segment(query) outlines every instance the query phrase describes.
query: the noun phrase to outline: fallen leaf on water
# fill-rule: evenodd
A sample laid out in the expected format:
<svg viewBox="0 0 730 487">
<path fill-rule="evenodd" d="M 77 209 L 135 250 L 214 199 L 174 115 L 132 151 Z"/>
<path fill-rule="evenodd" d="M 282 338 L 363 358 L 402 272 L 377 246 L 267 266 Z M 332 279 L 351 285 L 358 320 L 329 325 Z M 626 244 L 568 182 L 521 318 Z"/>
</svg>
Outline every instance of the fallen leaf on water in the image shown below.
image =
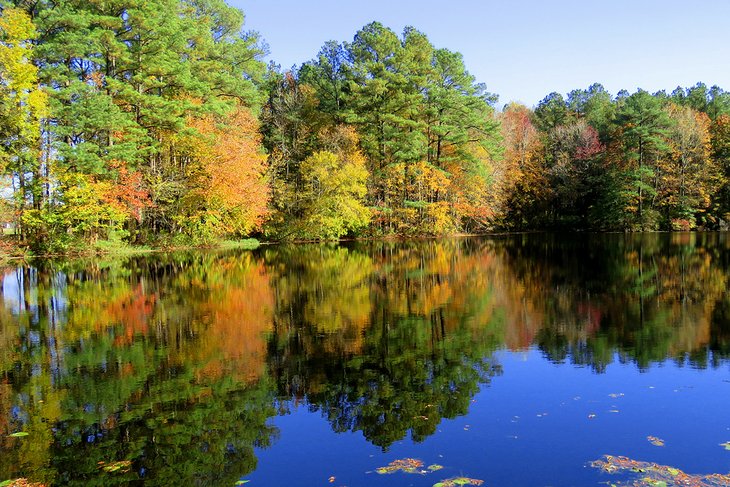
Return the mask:
<svg viewBox="0 0 730 487">
<path fill-rule="evenodd" d="M 444 468 L 442 465 L 436 464 L 432 464 L 427 467 L 427 469 L 433 472 L 434 471 L 440 470 Z"/>
<path fill-rule="evenodd" d="M 111 463 L 102 462 L 98 462 L 99 467 L 105 472 L 110 473 L 126 473 L 130 471 L 132 462 L 128 460 L 121 460 L 123 461 L 109 462 Z"/>
<path fill-rule="evenodd" d="M 725 448 L 726 450 L 730 450 L 730 441 L 726 442 L 719 445 Z"/>
<path fill-rule="evenodd" d="M 483 484 L 485 482 L 482 480 L 465 477 L 456 477 L 454 478 L 446 479 L 439 482 L 433 485 L 433 487 L 453 487 L 461 485 L 474 485 L 478 486 Z"/>
<path fill-rule="evenodd" d="M 666 445 L 665 444 L 664 440 L 654 436 L 647 436 L 647 440 L 653 445 L 658 447 L 662 447 Z"/>
<path fill-rule="evenodd" d="M 330 484 L 335 482 L 335 476 L 331 476 L 331 478 L 330 476 L 328 480 Z"/>
<path fill-rule="evenodd" d="M 28 481 L 26 478 L 20 478 L 18 479 L 10 480 L 6 480 L 0 483 L 0 487 L 45 487 L 45 484 Z"/>
<path fill-rule="evenodd" d="M 610 474 L 621 473 L 629 473 L 638 474 L 635 479 L 613 485 L 620 487 L 667 487 L 671 486 L 712 487 L 727 486 L 730 482 L 730 474 L 720 474 L 698 475 L 688 474 L 676 468 L 658 464 L 633 460 L 626 457 L 606 455 L 603 459 L 592 462 L 591 466 Z"/>
<path fill-rule="evenodd" d="M 420 468 L 423 467 L 423 462 L 420 460 L 412 458 L 405 458 L 403 459 L 398 459 L 391 462 L 386 466 L 377 468 L 376 471 L 379 474 L 391 474 L 400 471 L 407 473 L 424 473 Z"/>
</svg>

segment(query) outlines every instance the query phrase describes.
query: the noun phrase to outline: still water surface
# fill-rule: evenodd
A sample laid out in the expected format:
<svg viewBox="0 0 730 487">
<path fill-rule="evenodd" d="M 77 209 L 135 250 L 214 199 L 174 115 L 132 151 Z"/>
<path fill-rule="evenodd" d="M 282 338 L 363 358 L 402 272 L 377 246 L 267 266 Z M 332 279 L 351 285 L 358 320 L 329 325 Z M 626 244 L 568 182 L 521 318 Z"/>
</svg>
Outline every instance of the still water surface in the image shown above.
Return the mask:
<svg viewBox="0 0 730 487">
<path fill-rule="evenodd" d="M 530 235 L 433 241 L 360 243 L 338 246 L 270 246 L 251 252 L 180 253 L 106 260 L 53 262 L 3 269 L 0 311 L 0 480 L 22 478 L 48 485 L 126 485 L 303 486 L 430 486 L 459 477 L 501 486 L 680 485 L 675 468 L 689 474 L 726 474 L 730 469 L 730 452 L 720 444 L 730 441 L 730 242 L 726 234 L 685 234 L 644 235 Z M 613 474 L 590 464 L 607 454 L 673 467 L 659 478 L 616 468 Z M 404 457 L 424 462 L 418 473 L 377 473 L 377 469 Z M 696 477 L 691 485 L 728 485 L 726 477 Z"/>
</svg>

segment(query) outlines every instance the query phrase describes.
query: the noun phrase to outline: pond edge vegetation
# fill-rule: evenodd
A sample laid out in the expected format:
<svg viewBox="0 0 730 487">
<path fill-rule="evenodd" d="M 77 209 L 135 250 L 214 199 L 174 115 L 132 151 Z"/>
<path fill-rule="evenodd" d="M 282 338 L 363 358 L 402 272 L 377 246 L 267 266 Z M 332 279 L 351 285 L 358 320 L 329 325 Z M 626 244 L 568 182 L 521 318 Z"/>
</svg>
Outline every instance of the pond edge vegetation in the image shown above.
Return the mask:
<svg viewBox="0 0 730 487">
<path fill-rule="evenodd" d="M 498 97 L 470 74 L 460 53 L 433 45 L 425 33 L 408 26 L 400 35 L 376 21 L 363 26 L 349 42 L 328 41 L 312 59 L 288 70 L 264 62 L 265 44 L 258 34 L 244 30 L 244 13 L 220 0 L 161 0 L 106 3 L 4 0 L 0 2 L 0 126 L 0 214 L 2 254 L 43 255 L 118 253 L 197 247 L 248 247 L 254 239 L 264 242 L 305 241 L 395 237 L 403 238 L 543 230 L 597 231 L 724 230 L 730 217 L 730 92 L 701 83 L 669 92 L 621 91 L 613 96 L 599 82 L 564 95 L 550 92 L 534 109 L 513 102 L 498 108 Z"/>
</svg>

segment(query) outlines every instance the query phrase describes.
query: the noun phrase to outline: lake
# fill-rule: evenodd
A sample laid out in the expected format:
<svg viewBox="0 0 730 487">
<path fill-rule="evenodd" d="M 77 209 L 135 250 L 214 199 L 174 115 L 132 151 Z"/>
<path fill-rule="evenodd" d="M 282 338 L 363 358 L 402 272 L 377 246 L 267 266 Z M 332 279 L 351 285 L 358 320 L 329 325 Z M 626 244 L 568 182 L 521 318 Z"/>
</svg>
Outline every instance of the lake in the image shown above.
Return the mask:
<svg viewBox="0 0 730 487">
<path fill-rule="evenodd" d="M 451 486 L 730 485 L 730 257 L 730 242 L 726 233 L 525 235 L 399 242 L 362 242 L 333 245 L 266 246 L 254 251 L 185 252 L 134 257 L 38 262 L 3 269 L 0 320 L 0 480 L 22 478 L 47 485 L 382 486 Z"/>
</svg>

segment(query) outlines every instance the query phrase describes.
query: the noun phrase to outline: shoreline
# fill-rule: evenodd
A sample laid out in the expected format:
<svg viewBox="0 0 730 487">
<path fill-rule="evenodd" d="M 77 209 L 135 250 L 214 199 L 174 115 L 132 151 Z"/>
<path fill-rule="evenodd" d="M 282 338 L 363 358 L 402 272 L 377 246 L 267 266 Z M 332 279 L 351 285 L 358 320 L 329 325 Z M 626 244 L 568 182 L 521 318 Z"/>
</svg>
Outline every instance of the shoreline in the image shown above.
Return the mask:
<svg viewBox="0 0 730 487">
<path fill-rule="evenodd" d="M 260 241 L 254 238 L 237 241 L 226 240 L 213 244 L 157 247 L 139 246 L 122 246 L 110 249 L 96 248 L 85 250 L 74 249 L 67 252 L 56 253 L 34 254 L 26 247 L 11 244 L 5 239 L 0 240 L 0 264 L 13 261 L 26 261 L 38 259 L 75 259 L 100 257 L 125 257 L 164 253 L 199 251 L 254 250 L 264 246 L 281 245 L 334 244 L 345 244 L 355 242 L 393 241 L 397 242 L 465 238 L 499 237 L 535 234 L 578 234 L 611 235 L 622 234 L 626 235 L 651 234 L 696 234 L 727 233 L 729 230 L 701 230 L 683 231 L 661 230 L 634 232 L 609 231 L 565 230 L 527 230 L 523 231 L 501 231 L 478 233 L 459 233 L 440 235 L 424 235 L 406 236 L 394 235 L 371 237 L 346 238 L 335 240 Z"/>
</svg>

